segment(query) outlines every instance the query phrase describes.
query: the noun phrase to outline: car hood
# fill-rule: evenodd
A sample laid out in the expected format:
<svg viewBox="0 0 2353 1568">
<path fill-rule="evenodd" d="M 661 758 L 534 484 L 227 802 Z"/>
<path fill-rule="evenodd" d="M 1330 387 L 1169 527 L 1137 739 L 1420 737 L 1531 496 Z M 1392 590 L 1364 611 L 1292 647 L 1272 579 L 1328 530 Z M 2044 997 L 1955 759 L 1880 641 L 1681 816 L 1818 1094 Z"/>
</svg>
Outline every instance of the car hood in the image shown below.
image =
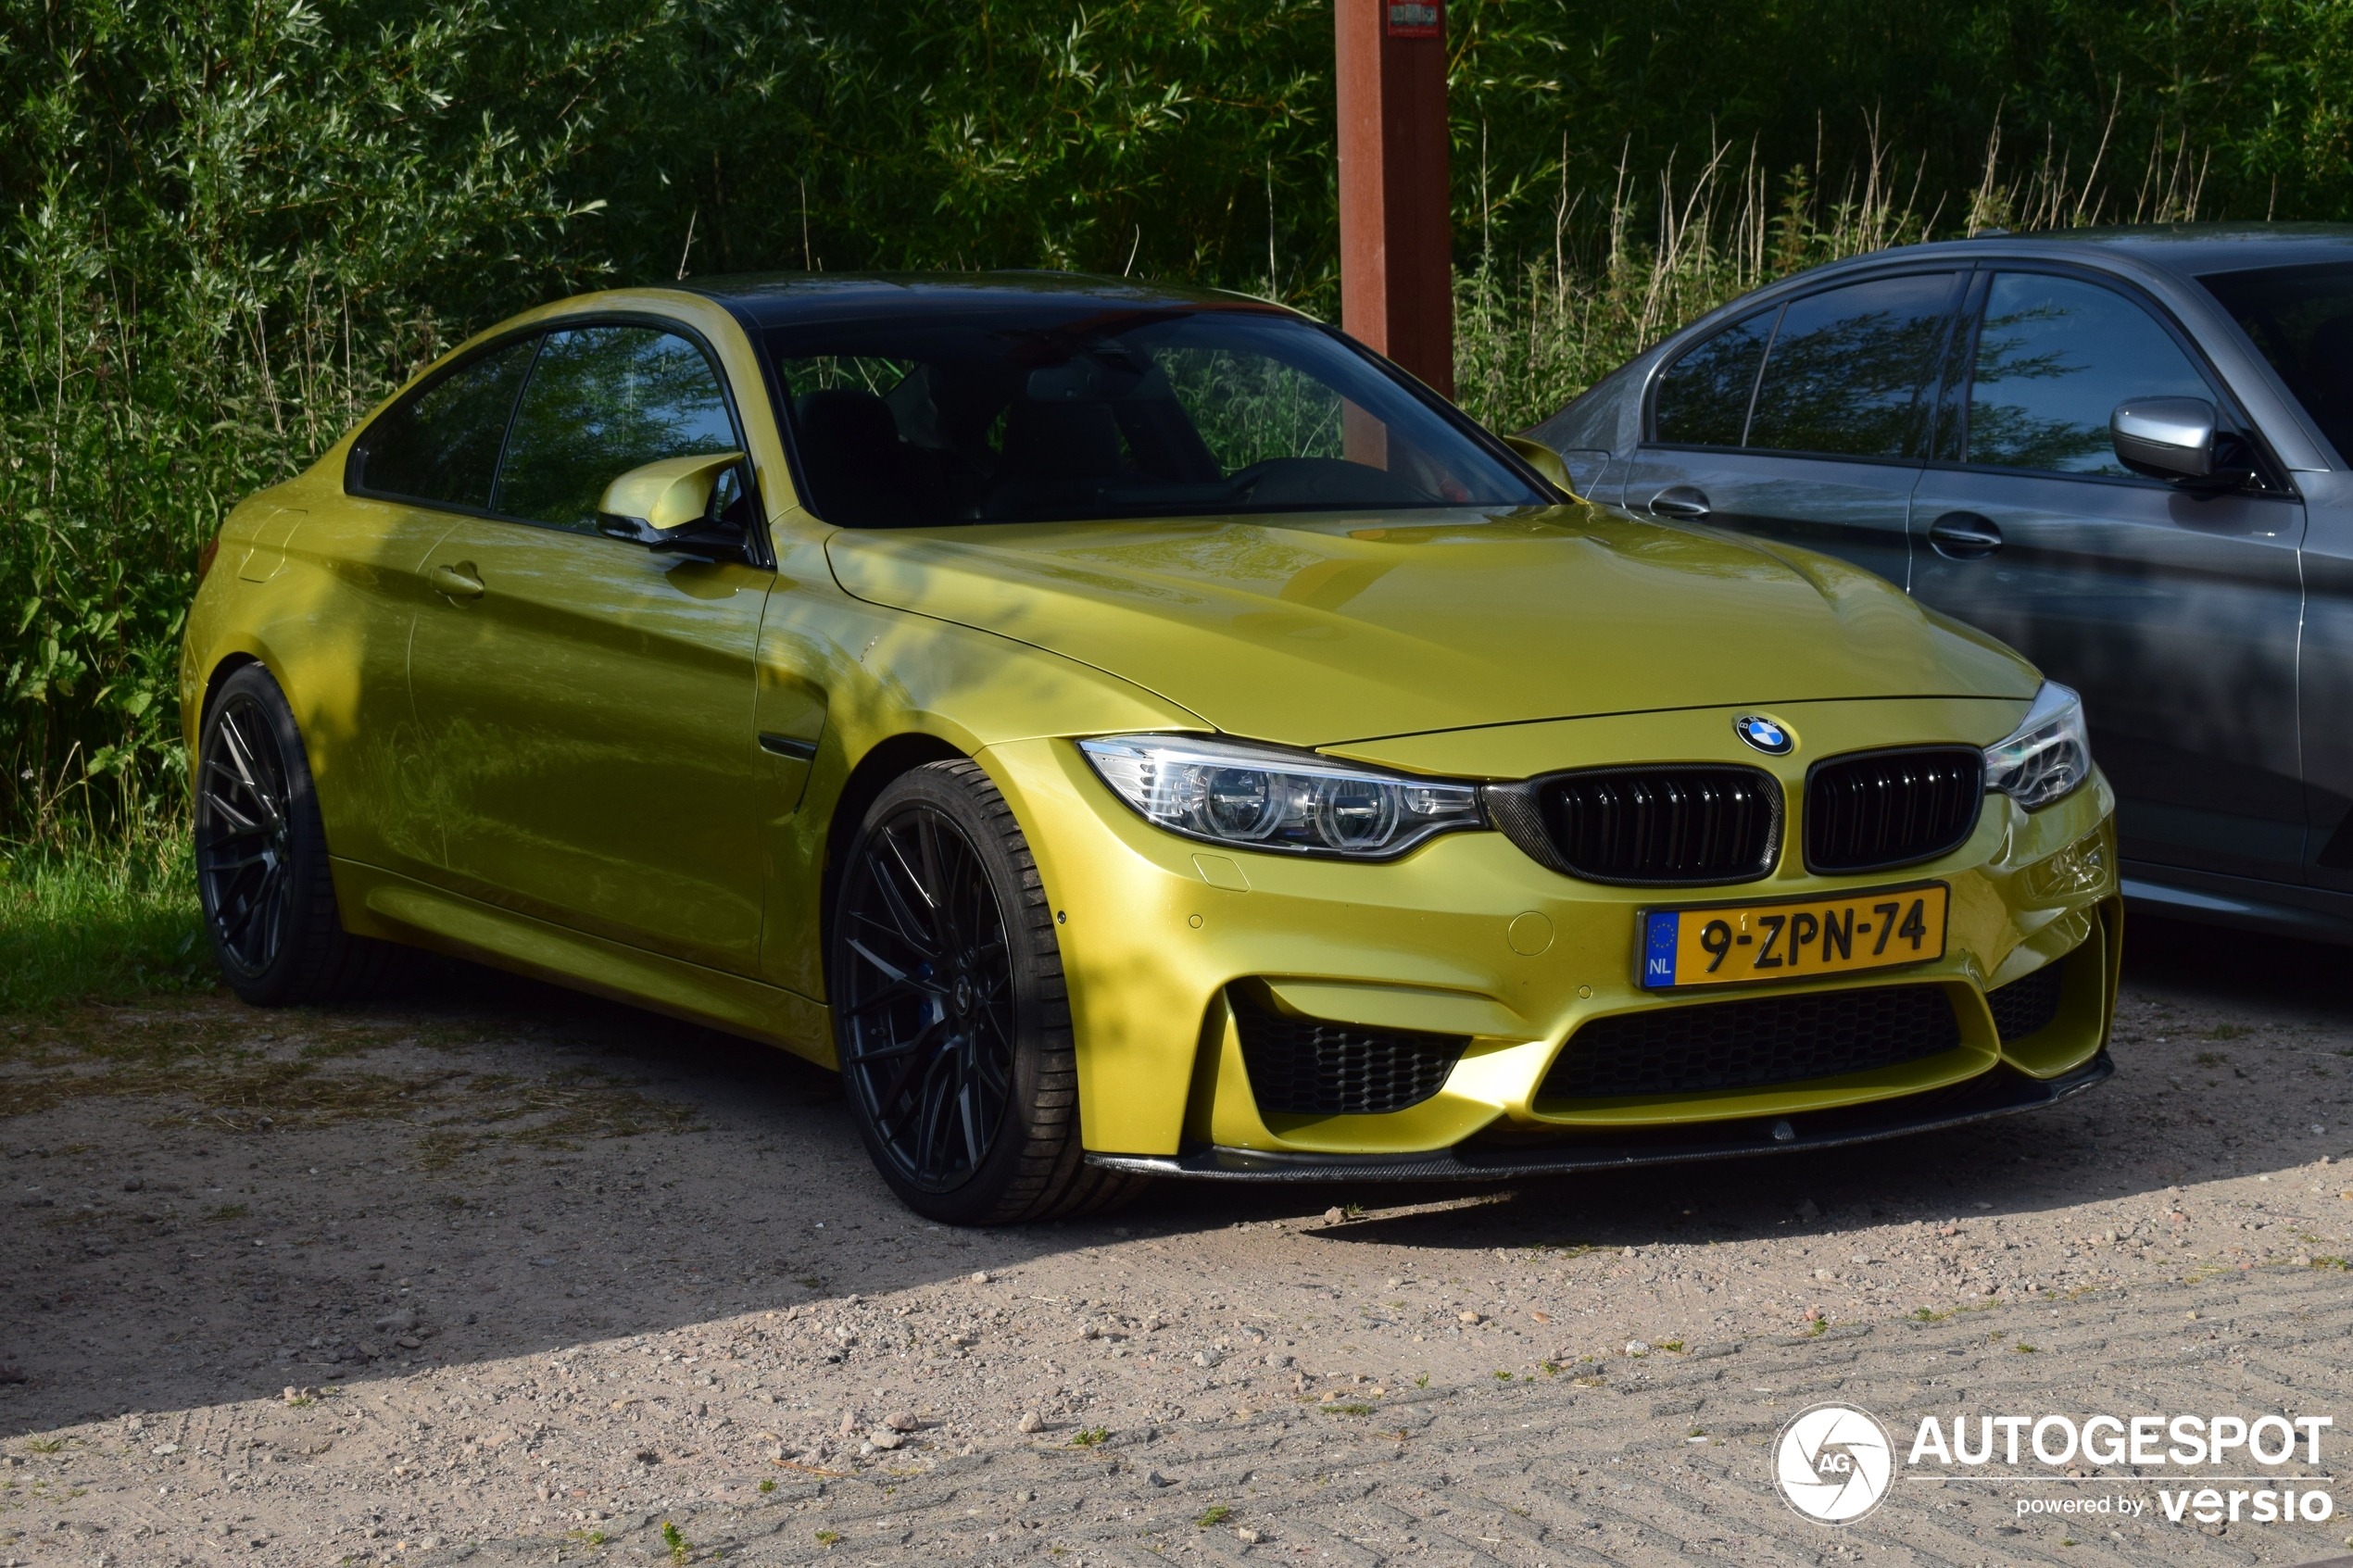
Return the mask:
<svg viewBox="0 0 2353 1568">
<path fill-rule="evenodd" d="M 1923 608 L 1883 580 L 1833 558 L 1590 506 L 1493 513 L 1473 510 L 837 532 L 826 546 L 844 591 L 871 602 L 990 631 L 1084 662 L 1145 687 L 1227 733 L 1302 746 L 1501 723 L 1672 709 L 1907 696 L 2031 696 L 2039 682 L 2032 668 L 1999 643 Z"/>
</svg>

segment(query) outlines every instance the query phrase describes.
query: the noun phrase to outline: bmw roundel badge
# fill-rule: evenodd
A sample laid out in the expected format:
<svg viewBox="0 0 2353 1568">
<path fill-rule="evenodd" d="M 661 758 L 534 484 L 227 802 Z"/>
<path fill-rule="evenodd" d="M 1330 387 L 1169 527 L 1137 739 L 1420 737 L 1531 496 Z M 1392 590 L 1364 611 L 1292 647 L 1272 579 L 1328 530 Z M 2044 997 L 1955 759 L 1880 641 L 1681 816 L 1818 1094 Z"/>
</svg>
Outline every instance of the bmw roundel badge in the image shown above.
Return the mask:
<svg viewBox="0 0 2353 1568">
<path fill-rule="evenodd" d="M 1734 720 L 1734 728 L 1740 738 L 1755 749 L 1772 756 L 1788 755 L 1794 748 L 1794 736 L 1776 721 L 1758 715 L 1743 715 Z"/>
</svg>

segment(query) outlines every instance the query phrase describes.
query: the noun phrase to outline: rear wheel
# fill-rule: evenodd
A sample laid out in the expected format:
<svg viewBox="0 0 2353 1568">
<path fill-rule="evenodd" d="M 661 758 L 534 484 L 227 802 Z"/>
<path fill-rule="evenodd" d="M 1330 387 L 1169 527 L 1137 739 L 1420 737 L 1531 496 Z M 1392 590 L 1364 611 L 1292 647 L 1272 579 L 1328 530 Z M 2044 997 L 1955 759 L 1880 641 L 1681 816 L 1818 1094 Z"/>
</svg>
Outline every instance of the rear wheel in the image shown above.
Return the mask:
<svg viewBox="0 0 2353 1568">
<path fill-rule="evenodd" d="M 281 688 L 264 667 L 251 663 L 226 680 L 207 713 L 200 734 L 194 826 L 198 891 L 206 932 L 223 978 L 242 999 L 256 1006 L 282 1006 L 328 999 L 358 986 L 377 953 L 377 945 L 346 934 L 337 916 L 325 836 L 303 742 Z"/>
<path fill-rule="evenodd" d="M 837 1042 L 849 1099 L 872 1158 L 902 1201 L 927 1218 L 958 1224 L 997 1223 L 1098 1211 L 1131 1198 L 1142 1181 L 1083 1164 L 1074 1045 L 1053 918 L 1024 835 L 999 791 L 976 763 L 951 760 L 918 768 L 890 784 L 869 809 L 845 863 L 829 955 Z"/>
</svg>

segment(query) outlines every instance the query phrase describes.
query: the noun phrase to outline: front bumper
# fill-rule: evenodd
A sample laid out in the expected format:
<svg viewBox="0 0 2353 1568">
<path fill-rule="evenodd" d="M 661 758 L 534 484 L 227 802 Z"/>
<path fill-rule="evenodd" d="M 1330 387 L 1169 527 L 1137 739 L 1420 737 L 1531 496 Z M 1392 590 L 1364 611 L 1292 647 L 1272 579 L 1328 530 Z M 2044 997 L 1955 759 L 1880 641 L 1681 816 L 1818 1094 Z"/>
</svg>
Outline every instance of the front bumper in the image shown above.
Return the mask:
<svg viewBox="0 0 2353 1568">
<path fill-rule="evenodd" d="M 1734 888 L 1605 887 L 1546 870 L 1495 832 L 1445 834 L 1393 863 L 1365 865 L 1221 849 L 1154 829 L 1116 800 L 1066 739 L 1000 744 L 979 754 L 1025 827 L 1056 918 L 1077 1053 L 1082 1128 L 1089 1156 L 1147 1161 L 1131 1169 L 1317 1169 L 1327 1157 L 1432 1174 L 1624 1163 L 1625 1151 L 1657 1145 L 1659 1160 L 1755 1151 L 1756 1127 L 1882 1105 L 1883 1136 L 1907 1129 L 1935 1096 L 2068 1080 L 2099 1057 L 2112 1018 L 2120 923 L 2109 788 L 2100 778 L 2038 813 L 1990 796 L 1970 840 L 1947 857 L 1870 877 L 1815 877 L 1797 856 L 1806 762 L 1818 757 L 1897 744 L 1982 743 L 2007 733 L 2026 705 L 1995 698 L 1789 704 L 1774 710 L 1806 738 L 1802 756 L 1761 760 L 1733 740 L 1729 709 L 1625 716 L 1412 739 L 1412 756 L 1353 755 L 1463 776 L 1505 777 L 1636 759 L 1731 760 L 1767 767 L 1787 790 L 1783 857 L 1772 876 Z M 1926 1059 L 1843 1075 L 1741 1090 L 1566 1101 L 1539 1095 L 1548 1070 L 1578 1029 L 1600 1018 L 1740 998 L 1928 984 L 1944 990 L 1959 1028 L 1959 1044 Z M 1635 920 L 1645 906 L 1806 897 L 1928 880 L 1951 888 L 1946 952 L 1933 963 L 1799 983 L 1655 994 L 1637 984 Z M 1303 1016 L 1366 1029 L 1440 1032 L 1470 1039 L 1439 1092 L 1385 1113 L 1308 1116 L 1263 1113 L 1252 1093 L 1228 988 L 1239 983 Z M 2070 957 L 2057 1016 L 2022 1037 L 2004 1039 L 1984 994 Z"/>
<path fill-rule="evenodd" d="M 1912 1097 L 1776 1118 L 1760 1118 L 1576 1136 L 1543 1146 L 1499 1147 L 1472 1142 L 1427 1155 L 1350 1155 L 1214 1147 L 1171 1157 L 1088 1153 L 1088 1164 L 1135 1173 L 1251 1182 L 1480 1181 L 1724 1159 L 1852 1145 L 1943 1129 L 2046 1107 L 2107 1081 L 2115 1068 L 2103 1048 L 2088 1063 L 2045 1081 L 2002 1066 L 1948 1088 Z"/>
</svg>

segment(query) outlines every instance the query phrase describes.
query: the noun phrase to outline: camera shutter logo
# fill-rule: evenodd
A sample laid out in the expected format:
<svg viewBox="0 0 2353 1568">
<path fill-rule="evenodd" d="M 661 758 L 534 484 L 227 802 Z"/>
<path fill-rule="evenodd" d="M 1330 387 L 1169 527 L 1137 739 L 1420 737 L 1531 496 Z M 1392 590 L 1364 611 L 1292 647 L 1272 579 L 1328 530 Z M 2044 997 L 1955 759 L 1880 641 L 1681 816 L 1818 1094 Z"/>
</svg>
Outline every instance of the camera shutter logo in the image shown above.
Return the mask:
<svg viewBox="0 0 2353 1568">
<path fill-rule="evenodd" d="M 1893 1445 L 1884 1427 L 1869 1413 L 1843 1404 L 1823 1402 L 1798 1412 L 1782 1428 L 1774 1447 L 1776 1479 L 1786 1500 L 1798 1512 L 1823 1525 L 1843 1525 L 1866 1516 L 1877 1507 L 1889 1488 L 1894 1469 Z"/>
</svg>

